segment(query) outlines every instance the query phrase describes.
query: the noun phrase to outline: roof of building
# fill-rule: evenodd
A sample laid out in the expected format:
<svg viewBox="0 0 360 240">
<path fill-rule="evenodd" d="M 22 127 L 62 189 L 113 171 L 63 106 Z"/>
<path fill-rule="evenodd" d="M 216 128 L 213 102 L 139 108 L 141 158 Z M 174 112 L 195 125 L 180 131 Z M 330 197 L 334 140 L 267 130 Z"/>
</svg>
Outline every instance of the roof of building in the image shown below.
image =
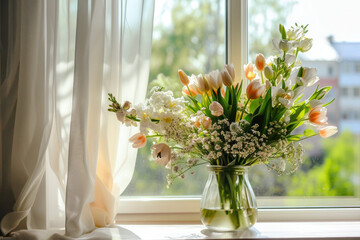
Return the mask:
<svg viewBox="0 0 360 240">
<path fill-rule="evenodd" d="M 300 55 L 300 59 L 306 61 L 336 61 L 340 58 L 337 52 L 327 39 L 323 39 L 317 38 L 319 39 L 313 39 L 313 45 L 311 49 L 307 52 L 304 53 Z"/>
<path fill-rule="evenodd" d="M 340 60 L 345 61 L 359 61 L 360 59 L 360 42 L 333 42 L 332 45 L 334 47 L 340 58 Z"/>
</svg>

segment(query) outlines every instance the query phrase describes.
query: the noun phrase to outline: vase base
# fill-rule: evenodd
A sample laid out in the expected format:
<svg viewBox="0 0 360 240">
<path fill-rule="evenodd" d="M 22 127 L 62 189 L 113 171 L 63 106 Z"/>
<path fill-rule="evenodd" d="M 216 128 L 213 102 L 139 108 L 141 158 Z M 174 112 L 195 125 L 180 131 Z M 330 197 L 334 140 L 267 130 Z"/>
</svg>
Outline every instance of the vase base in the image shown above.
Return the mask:
<svg viewBox="0 0 360 240">
<path fill-rule="evenodd" d="M 213 231 L 221 232 L 236 231 L 240 231 L 245 230 L 253 226 L 257 219 L 257 208 L 249 208 L 245 210 L 234 210 L 212 209 L 201 209 L 201 219 L 203 224 L 209 229 Z"/>
</svg>

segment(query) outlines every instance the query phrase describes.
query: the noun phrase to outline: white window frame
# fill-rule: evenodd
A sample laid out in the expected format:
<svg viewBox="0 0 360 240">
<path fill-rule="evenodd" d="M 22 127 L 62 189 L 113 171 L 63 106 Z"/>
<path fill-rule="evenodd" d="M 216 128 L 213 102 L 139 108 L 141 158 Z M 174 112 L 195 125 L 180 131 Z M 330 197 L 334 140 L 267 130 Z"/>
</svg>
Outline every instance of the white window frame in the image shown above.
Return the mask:
<svg viewBox="0 0 360 240">
<path fill-rule="evenodd" d="M 295 221 L 360 221 L 360 199 L 354 197 L 334 198 L 326 198 L 326 202 L 332 207 L 303 207 L 304 206 L 319 206 L 324 203 L 324 198 L 312 198 L 266 197 L 258 197 L 257 200 L 259 208 L 258 222 Z M 118 214 L 116 218 L 117 223 L 136 224 L 152 224 L 156 223 L 163 224 L 190 223 L 200 224 L 200 197 L 127 197 L 120 199 Z M 247 33 L 247 0 L 227 0 L 227 57 L 226 61 L 233 64 L 237 73 L 237 82 L 243 77 L 243 66 L 247 61 L 248 52 Z M 297 202 L 302 204 L 302 207 L 294 207 L 290 208 L 283 206 L 292 205 Z M 340 207 L 342 206 L 351 206 L 349 207 Z"/>
</svg>

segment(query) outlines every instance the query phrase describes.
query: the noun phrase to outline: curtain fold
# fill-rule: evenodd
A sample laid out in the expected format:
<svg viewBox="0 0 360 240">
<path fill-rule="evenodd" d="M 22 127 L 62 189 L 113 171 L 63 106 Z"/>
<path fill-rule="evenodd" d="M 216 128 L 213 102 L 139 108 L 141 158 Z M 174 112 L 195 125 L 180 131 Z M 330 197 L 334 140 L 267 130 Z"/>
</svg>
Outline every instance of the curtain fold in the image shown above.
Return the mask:
<svg viewBox="0 0 360 240">
<path fill-rule="evenodd" d="M 135 104 L 144 99 L 148 80 L 151 45 L 154 0 L 119 0 L 77 1 L 73 0 L 51 1 L 42 0 L 8 1 L 0 4 L 8 8 L 8 28 L 0 29 L 7 32 L 7 48 L 6 73 L 1 80 L 1 144 L 0 159 L 2 175 L 0 186 L 1 195 L 8 199 L 1 212 L 7 212 L 1 220 L 1 230 L 4 235 L 19 229 L 57 229 L 65 226 L 65 234 L 72 237 L 78 237 L 93 230 L 97 227 L 113 226 L 118 204 L 118 198 L 131 180 L 135 164 L 136 152 L 127 141 L 133 130 L 121 127 L 114 115 L 107 112 L 107 93 L 112 92 L 122 101 L 128 100 Z M 12 202 L 12 197 L 15 202 L 10 213 L 8 207 Z"/>
</svg>

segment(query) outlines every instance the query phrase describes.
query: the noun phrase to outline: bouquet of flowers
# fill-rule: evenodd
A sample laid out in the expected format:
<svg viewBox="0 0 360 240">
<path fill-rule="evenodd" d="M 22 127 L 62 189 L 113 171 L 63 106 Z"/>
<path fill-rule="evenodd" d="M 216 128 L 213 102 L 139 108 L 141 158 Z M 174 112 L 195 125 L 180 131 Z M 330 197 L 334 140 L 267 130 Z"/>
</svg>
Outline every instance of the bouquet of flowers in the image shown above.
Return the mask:
<svg viewBox="0 0 360 240">
<path fill-rule="evenodd" d="M 134 148 L 144 147 L 150 138 L 155 143 L 152 147 L 154 161 L 172 171 L 167 178 L 169 186 L 176 177 L 184 178 L 187 171 L 196 166 L 204 164 L 226 166 L 249 166 L 262 163 L 275 170 L 279 173 L 288 172 L 294 172 L 302 161 L 303 149 L 299 141 L 317 135 L 324 137 L 329 137 L 337 132 L 337 127 L 328 125 L 325 106 L 332 102 L 325 103 L 320 102 L 332 87 L 316 88 L 309 98 L 303 100 L 303 92 L 319 80 L 316 68 L 302 66 L 297 53 L 309 51 L 312 46 L 312 39 L 306 38 L 307 26 L 298 26 L 297 24 L 286 31 L 283 25 L 278 26 L 281 36 L 281 40 L 273 40 L 273 48 L 275 55 L 266 59 L 260 52 L 256 57 L 255 64 L 249 63 L 244 66 L 245 81 L 235 82 L 235 70 L 232 64 L 226 65 L 221 71 L 215 70 L 209 73 L 189 76 L 182 70 L 178 71 L 180 81 L 184 86 L 182 90 L 184 97 L 174 98 L 172 92 L 158 87 L 152 89 L 150 98 L 144 104 L 132 107 L 130 102 L 119 103 L 113 95 L 109 94 L 110 107 L 109 111 L 115 112 L 119 121 L 127 126 L 135 126 L 140 125 L 140 132 L 132 136 L 129 140 Z M 305 123 L 309 126 L 301 133 L 294 134 L 295 130 Z M 318 130 L 314 131 L 309 125 L 315 126 Z"/>
<path fill-rule="evenodd" d="M 109 94 L 110 106 L 109 111 L 115 112 L 119 121 L 127 126 L 140 126 L 140 131 L 129 139 L 135 149 L 146 146 L 147 139 L 151 139 L 154 143 L 151 147 L 154 161 L 171 170 L 167 178 L 168 186 L 178 177 L 184 178 L 186 172 L 196 166 L 204 164 L 210 165 L 209 169 L 215 172 L 209 179 L 204 191 L 201 207 L 202 220 L 205 225 L 216 230 L 236 230 L 252 226 L 256 221 L 257 211 L 255 197 L 247 179 L 247 167 L 257 164 L 265 164 L 279 173 L 293 173 L 302 161 L 303 148 L 299 141 L 318 135 L 322 137 L 329 137 L 337 132 L 337 127 L 328 125 L 325 107 L 333 101 L 325 103 L 321 101 L 332 87 L 316 88 L 308 98 L 304 100 L 304 91 L 315 84 L 319 79 L 316 68 L 302 66 L 298 56 L 299 52 L 307 52 L 312 46 L 312 39 L 306 38 L 307 26 L 295 25 L 286 31 L 283 25 L 278 26 L 282 39 L 272 41 L 275 55 L 266 59 L 260 52 L 256 57 L 255 64 L 249 63 L 244 66 L 245 79 L 239 82 L 235 80 L 236 73 L 232 64 L 227 65 L 221 70 L 214 70 L 209 73 L 189 76 L 182 70 L 178 71 L 180 80 L 183 85 L 183 97 L 175 98 L 172 91 L 167 91 L 162 87 L 156 87 L 152 89 L 150 98 L 144 104 L 132 107 L 130 101 L 120 104 L 113 95 Z M 209 196 L 214 200 L 203 200 Z M 217 202 L 211 205 L 211 201 Z"/>
</svg>

